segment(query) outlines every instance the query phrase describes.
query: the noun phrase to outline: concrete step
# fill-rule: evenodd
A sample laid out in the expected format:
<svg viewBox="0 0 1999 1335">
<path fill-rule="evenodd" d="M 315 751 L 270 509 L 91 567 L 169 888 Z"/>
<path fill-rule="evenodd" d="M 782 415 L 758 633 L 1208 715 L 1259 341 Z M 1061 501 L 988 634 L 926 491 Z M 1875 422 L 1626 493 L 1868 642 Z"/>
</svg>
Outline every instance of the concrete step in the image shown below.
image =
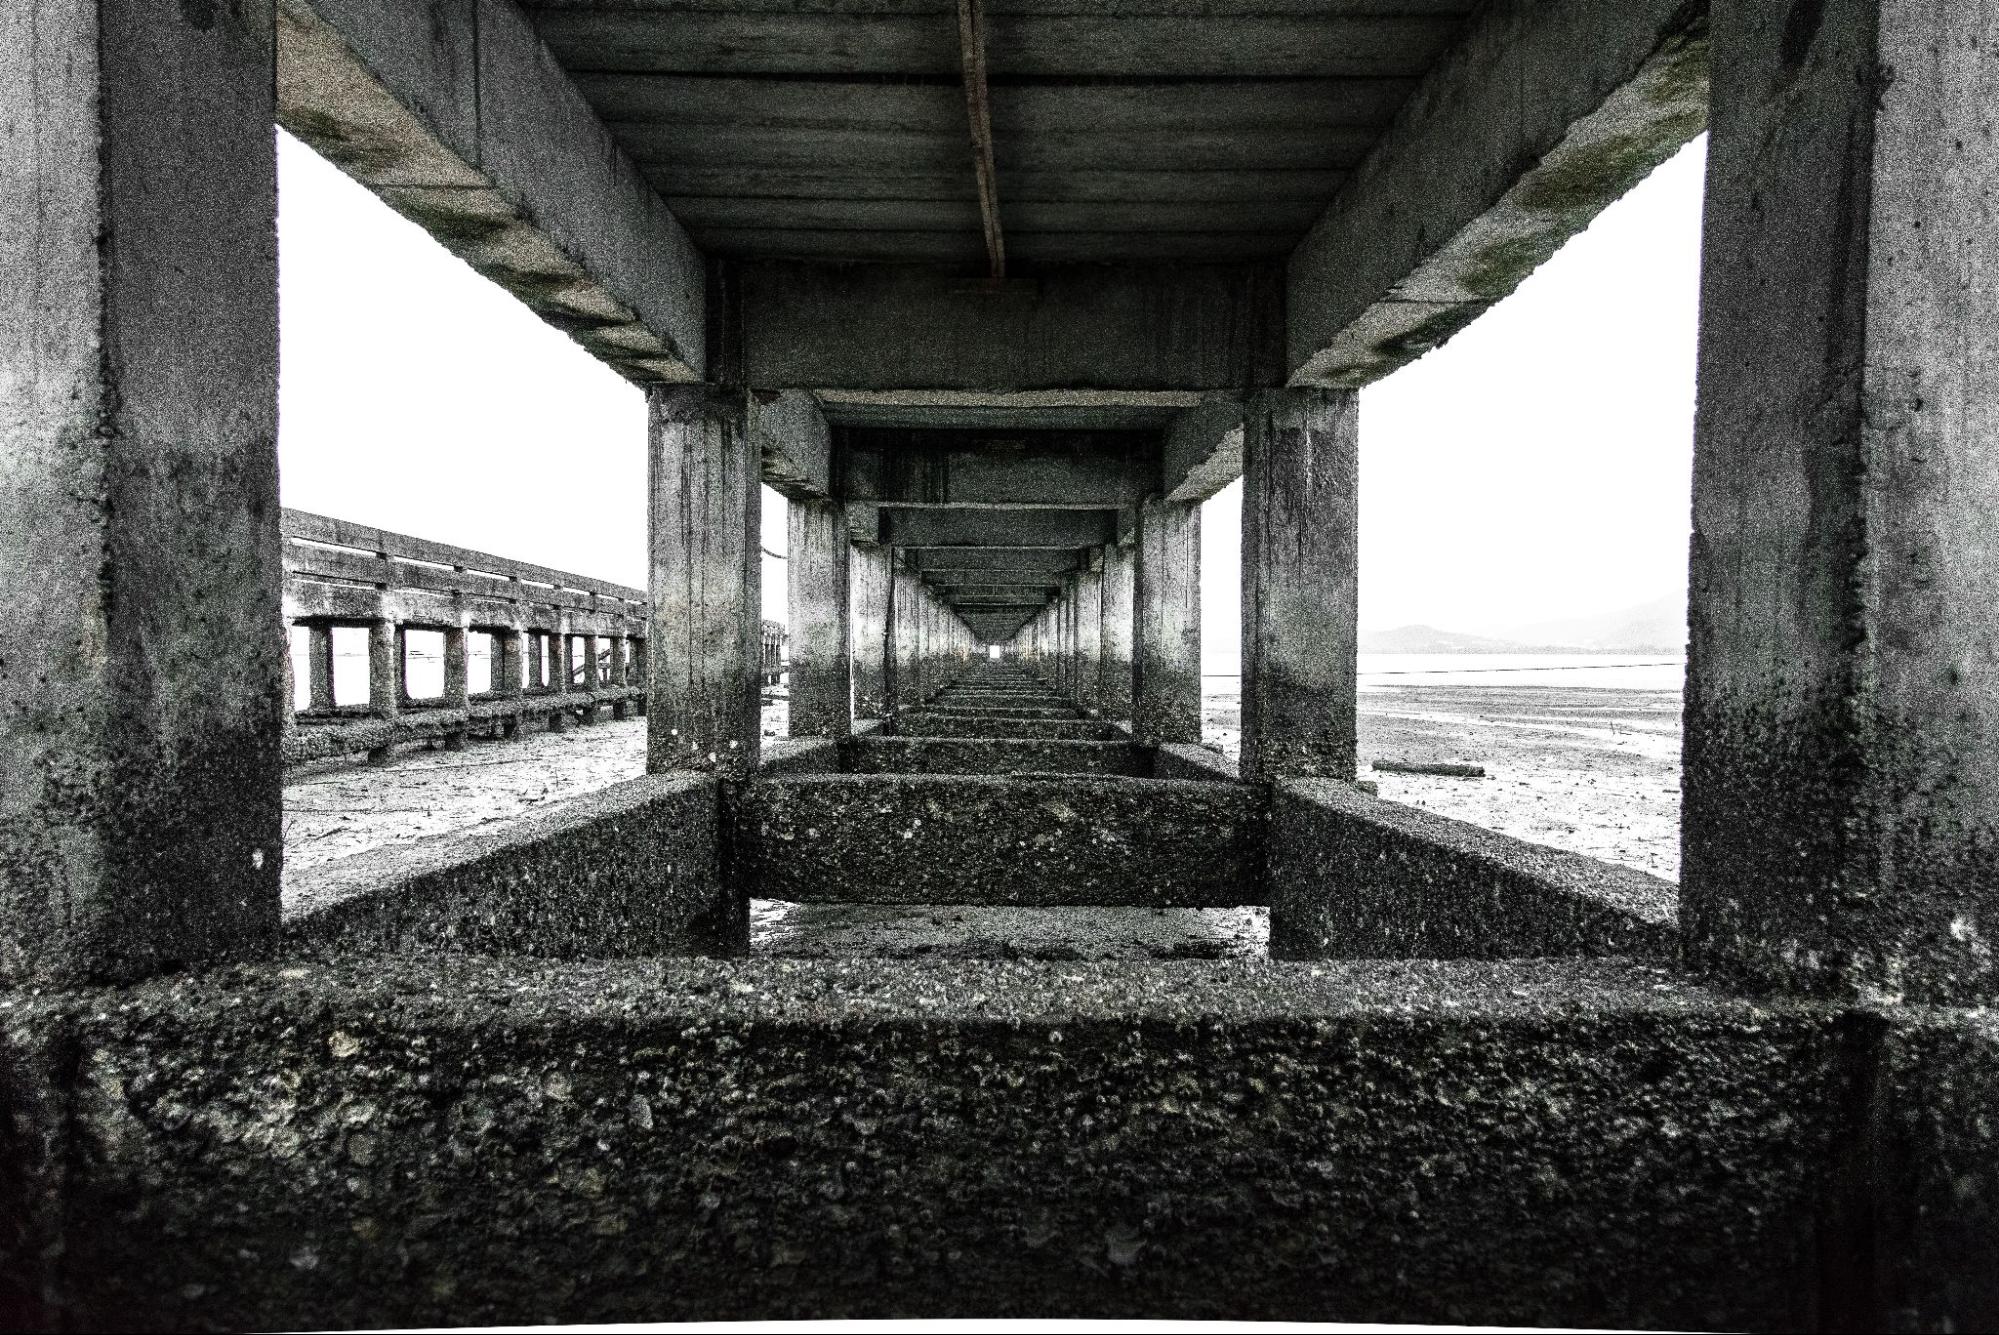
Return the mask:
<svg viewBox="0 0 1999 1335">
<path fill-rule="evenodd" d="M 1100 774 L 1151 778 L 1154 763 L 1148 748 L 1121 741 L 1010 738 L 998 739 L 869 736 L 855 739 L 847 748 L 848 764 L 853 773 L 919 773 L 1001 775 L 1026 773 Z"/>
<path fill-rule="evenodd" d="M 805 903 L 957 904 L 997 906 L 1117 906 L 1223 908 L 1260 903 L 1263 812 L 1259 791 L 1245 785 L 1107 777 L 1013 777 L 842 774 L 754 780 L 732 791 L 727 803 L 736 877 L 749 897 Z"/>
</svg>

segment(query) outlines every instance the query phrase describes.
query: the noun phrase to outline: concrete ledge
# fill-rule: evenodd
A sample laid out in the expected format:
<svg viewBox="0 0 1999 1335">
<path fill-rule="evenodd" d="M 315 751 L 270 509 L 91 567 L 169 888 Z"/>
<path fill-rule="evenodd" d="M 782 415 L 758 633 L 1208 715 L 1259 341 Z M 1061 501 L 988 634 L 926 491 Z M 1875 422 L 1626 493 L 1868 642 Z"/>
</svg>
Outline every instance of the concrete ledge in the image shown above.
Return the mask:
<svg viewBox="0 0 1999 1335">
<path fill-rule="evenodd" d="M 391 719 L 361 718 L 348 722 L 300 722 L 284 738 L 284 760 L 289 764 L 370 750 L 377 747 L 440 738 L 471 726 L 487 725 L 509 719 L 524 719 L 624 702 L 644 704 L 647 694 L 643 687 L 628 687 L 473 701 L 467 710 L 435 707 L 409 710 Z"/>
<path fill-rule="evenodd" d="M 1059 740 L 898 737 L 857 739 L 847 747 L 847 771 L 854 773 L 921 773 L 991 775 L 1033 773 L 1048 774 L 1097 774 L 1136 777 L 1158 777 L 1144 749 L 1125 742 Z"/>
<path fill-rule="evenodd" d="M 840 741 L 829 737 L 804 737 L 783 739 L 766 739 L 762 745 L 758 773 L 762 775 L 784 775 L 838 773 L 843 769 Z"/>
<path fill-rule="evenodd" d="M 907 711 L 894 720 L 894 735 L 909 737 L 940 737 L 1002 739 L 1062 739 L 1082 741 L 1113 741 L 1122 739 L 1115 729 L 1101 721 L 1084 719 L 1037 719 L 987 718 L 937 714 L 924 711 Z"/>
<path fill-rule="evenodd" d="M 1229 965 L 667 961 L 554 964 L 375 959 L 235 970 L 114 992 L 7 998 L 0 1012 L 0 1126 L 40 1128 L 49 1153 L 9 1158 L 6 1171 L 40 1208 L 28 1233 L 0 1238 L 6 1273 L 26 1254 L 48 1315 L 72 1328 L 340 1328 L 896 1316 L 1265 1319 L 1605 1327 L 1792 1329 L 1869 1315 L 1817 1311 L 1822 1283 L 1850 1237 L 1824 1199 L 1825 1166 L 1855 1141 L 1847 1033 L 1832 1012 L 1742 1003 L 1624 963 Z"/>
<path fill-rule="evenodd" d="M 1218 782 L 1237 782 L 1240 778 L 1237 763 L 1221 753 L 1196 744 L 1159 744 L 1155 749 L 1152 778 Z"/>
<path fill-rule="evenodd" d="M 732 790 L 724 806 L 733 867 L 749 897 L 811 903 L 950 903 L 1015 906 L 1081 905 L 1226 908 L 1258 901 L 1263 815 L 1253 792 L 1242 787 L 1111 778 L 843 775 L 818 778 L 758 780 Z"/>
<path fill-rule="evenodd" d="M 1669 956 L 1676 947 L 1677 885 L 1644 873 L 1500 835 L 1473 825 L 1364 795 L 1348 785 L 1328 780 L 1289 780 L 1276 784 L 1270 812 L 1268 858 L 1272 915 L 1271 953 L 1280 958 L 1400 957 L 1453 959 L 1599 955 Z"/>
<path fill-rule="evenodd" d="M 719 885 L 716 781 L 706 776 L 656 775 L 624 782 L 519 819 L 499 834 L 456 833 L 341 859 L 293 881 L 286 891 L 285 940 L 291 952 L 370 950 L 420 954 L 454 953 L 589 958 L 732 950 L 746 947 L 746 906 Z"/>
</svg>

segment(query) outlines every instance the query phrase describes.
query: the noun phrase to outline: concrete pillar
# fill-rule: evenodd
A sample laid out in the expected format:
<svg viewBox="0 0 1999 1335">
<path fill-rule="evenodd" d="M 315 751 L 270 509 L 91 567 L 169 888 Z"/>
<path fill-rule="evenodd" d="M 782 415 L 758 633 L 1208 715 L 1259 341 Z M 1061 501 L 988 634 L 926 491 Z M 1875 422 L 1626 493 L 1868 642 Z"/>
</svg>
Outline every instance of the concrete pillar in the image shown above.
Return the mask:
<svg viewBox="0 0 1999 1335">
<path fill-rule="evenodd" d="M 569 693 L 571 682 L 571 646 L 566 621 L 560 629 L 548 636 L 548 660 L 546 670 L 547 683 L 551 691 L 558 696 Z M 566 708 L 557 708 L 549 711 L 547 718 L 547 730 L 551 732 L 565 731 L 572 720 Z"/>
<path fill-rule="evenodd" d="M 335 710 L 333 627 L 324 623 L 312 623 L 306 627 L 309 692 L 309 711 L 316 713 L 326 713 Z"/>
<path fill-rule="evenodd" d="M 492 633 L 492 690 L 499 697 L 518 700 L 523 693 L 524 669 L 523 633 L 515 630 L 497 630 Z M 500 736 L 511 739 L 518 734 L 519 715 L 510 715 L 500 721 Z"/>
<path fill-rule="evenodd" d="M 886 658 L 888 639 L 892 549 L 869 544 L 853 544 L 849 548 L 853 708 L 855 718 L 881 718 L 886 713 Z"/>
<path fill-rule="evenodd" d="M 920 612 L 919 577 L 899 558 L 893 565 L 892 601 L 893 681 L 894 702 L 898 709 L 913 708 L 921 702 L 921 685 L 918 658 L 920 646 Z"/>
<path fill-rule="evenodd" d="M 734 779 L 752 774 L 760 761 L 761 544 L 759 456 L 747 430 L 744 394 L 701 385 L 657 387 L 649 391 L 650 419 L 651 628 L 648 643 L 650 701 L 647 761 L 650 771 L 709 770 Z"/>
<path fill-rule="evenodd" d="M 572 645 L 572 655 L 580 657 L 580 662 L 572 662 L 572 671 L 577 678 L 575 689 L 587 694 L 596 691 L 601 683 L 597 660 L 598 650 L 598 637 L 594 635 L 585 635 L 577 638 Z M 593 700 L 580 711 L 580 722 L 587 726 L 597 722 L 597 706 Z"/>
<path fill-rule="evenodd" d="M 77 0 L 0 6 L 0 290 L 9 295 L 0 327 L 0 561 L 7 605 L 0 645 L 0 985 L 134 978 L 186 965 L 261 956 L 276 942 L 279 909 L 281 743 L 289 712 L 275 456 L 276 322 L 273 19 L 269 0 L 221 7 L 201 26 L 145 5 Z"/>
<path fill-rule="evenodd" d="M 462 710 L 470 708 L 469 691 L 467 630 L 463 626 L 447 628 L 444 632 L 444 672 L 443 703 L 446 708 Z M 459 751 L 466 748 L 467 730 L 460 726 L 447 732 L 444 739 L 446 750 Z"/>
<path fill-rule="evenodd" d="M 1102 635 L 1101 631 L 1103 578 L 1100 572 L 1090 571 L 1079 575 L 1077 587 L 1078 651 L 1078 681 L 1076 700 L 1081 707 L 1094 712 L 1102 709 Z"/>
<path fill-rule="evenodd" d="M 609 685 L 622 690 L 629 685 L 628 638 L 621 634 L 609 636 Z M 612 703 L 612 719 L 621 721 L 629 717 L 629 702 L 621 698 Z"/>
<path fill-rule="evenodd" d="M 1358 393 L 1344 390 L 1287 389 L 1252 395 L 1245 415 L 1241 577 L 1242 777 L 1253 782 L 1308 775 L 1353 780 L 1356 765 L 1357 499 Z"/>
<path fill-rule="evenodd" d="M 1992 114 L 1999 101 L 1999 9 L 1913 0 L 1829 0 L 1823 5 L 1734 0 L 1713 8 L 1712 126 L 1705 213 L 1685 748 L 1681 930 L 1692 958 L 1765 983 L 1929 1002 L 1986 1003 L 1999 996 L 1999 470 L 1999 320 L 1999 145 Z"/>
<path fill-rule="evenodd" d="M 1134 731 L 1146 743 L 1198 743 L 1201 736 L 1200 653 L 1200 511 L 1197 503 L 1170 502 L 1154 496 L 1140 505 L 1134 588 Z"/>
<path fill-rule="evenodd" d="M 628 643 L 627 683 L 644 688 L 648 681 L 648 663 L 647 642 L 644 638 L 632 637 Z M 636 711 L 642 717 L 647 715 L 647 696 L 641 695 L 636 702 Z"/>
<path fill-rule="evenodd" d="M 400 713 L 403 694 L 402 683 L 401 630 L 393 621 L 384 619 L 369 624 L 369 712 L 376 719 L 394 720 Z M 393 748 L 385 744 L 369 749 L 366 758 L 371 765 L 387 763 Z"/>
<path fill-rule="evenodd" d="M 846 736 L 852 731 L 853 672 L 850 635 L 850 581 L 849 530 L 845 503 L 831 500 L 793 501 L 789 502 L 787 584 L 791 648 L 790 732 L 792 736 Z"/>
<path fill-rule="evenodd" d="M 1132 550 L 1111 543 L 1103 549 L 1103 568 L 1100 581 L 1101 613 L 1100 711 L 1108 718 L 1129 720 L 1132 715 L 1133 584 L 1134 558 Z"/>
</svg>

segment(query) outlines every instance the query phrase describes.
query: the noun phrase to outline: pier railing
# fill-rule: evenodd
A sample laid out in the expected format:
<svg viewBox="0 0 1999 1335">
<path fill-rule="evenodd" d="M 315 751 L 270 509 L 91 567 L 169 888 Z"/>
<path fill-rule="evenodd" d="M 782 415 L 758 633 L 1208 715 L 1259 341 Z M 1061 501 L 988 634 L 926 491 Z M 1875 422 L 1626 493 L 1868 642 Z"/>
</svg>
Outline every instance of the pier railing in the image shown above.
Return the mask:
<svg viewBox="0 0 1999 1335">
<path fill-rule="evenodd" d="M 544 719 L 550 729 L 595 721 L 603 708 L 619 719 L 644 708 L 648 607 L 645 591 L 533 564 L 287 508 L 283 514 L 286 623 L 305 630 L 306 687 L 287 746 L 288 759 L 299 760 L 360 751 L 381 762 L 396 743 L 439 737 L 454 750 L 476 729 L 511 738 L 525 719 Z M 422 699 L 410 696 L 410 637 L 434 632 L 442 641 L 442 692 Z M 340 674 L 334 632 L 343 627 L 367 631 L 364 701 Z M 474 663 L 488 664 L 483 689 L 472 689 Z M 475 653 L 474 636 L 486 637 L 485 653 Z"/>
</svg>

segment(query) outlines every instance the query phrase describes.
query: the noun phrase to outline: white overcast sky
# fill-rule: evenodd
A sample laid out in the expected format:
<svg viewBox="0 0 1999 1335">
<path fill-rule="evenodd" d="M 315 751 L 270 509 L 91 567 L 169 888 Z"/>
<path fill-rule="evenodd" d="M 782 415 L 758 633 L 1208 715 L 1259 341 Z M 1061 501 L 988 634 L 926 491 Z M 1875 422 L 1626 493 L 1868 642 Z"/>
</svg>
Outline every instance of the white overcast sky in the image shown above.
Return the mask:
<svg viewBox="0 0 1999 1335">
<path fill-rule="evenodd" d="M 1466 631 L 1610 610 L 1685 586 L 1688 531 L 1703 139 L 1655 173 L 1501 303 L 1450 343 L 1363 392 L 1361 408 L 1361 621 L 1369 629 L 1419 622 Z M 642 395 L 307 149 L 280 131 L 281 485 L 285 505 L 641 586 L 646 577 L 645 414 Z M 1231 626 L 1238 610 L 1239 485 L 1205 507 L 1203 603 L 1211 670 L 1233 670 Z M 783 618 L 783 564 L 765 561 L 765 615 Z M 764 491 L 766 546 L 784 550 L 782 498 Z"/>
</svg>

